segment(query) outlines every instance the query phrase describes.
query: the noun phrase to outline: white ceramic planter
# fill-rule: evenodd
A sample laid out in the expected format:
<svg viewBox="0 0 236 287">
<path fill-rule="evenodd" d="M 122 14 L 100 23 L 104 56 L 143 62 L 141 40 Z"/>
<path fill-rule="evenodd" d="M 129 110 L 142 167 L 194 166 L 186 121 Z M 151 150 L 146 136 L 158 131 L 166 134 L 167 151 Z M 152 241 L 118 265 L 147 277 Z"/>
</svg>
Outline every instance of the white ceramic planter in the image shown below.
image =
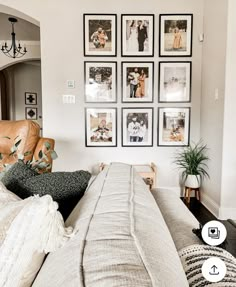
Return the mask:
<svg viewBox="0 0 236 287">
<path fill-rule="evenodd" d="M 201 183 L 201 180 L 199 175 L 188 175 L 186 180 L 185 182 L 185 186 L 192 188 L 199 188 Z"/>
</svg>

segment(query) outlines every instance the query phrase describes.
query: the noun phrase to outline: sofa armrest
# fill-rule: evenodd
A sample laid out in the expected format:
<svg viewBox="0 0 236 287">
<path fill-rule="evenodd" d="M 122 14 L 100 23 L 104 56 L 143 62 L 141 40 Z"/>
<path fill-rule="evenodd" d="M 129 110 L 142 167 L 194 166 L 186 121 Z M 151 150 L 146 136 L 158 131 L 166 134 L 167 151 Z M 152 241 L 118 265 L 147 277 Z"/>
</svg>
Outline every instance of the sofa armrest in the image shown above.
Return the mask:
<svg viewBox="0 0 236 287">
<path fill-rule="evenodd" d="M 39 153 L 41 149 L 44 153 L 47 153 L 47 149 L 46 148 L 45 143 L 49 143 L 52 150 L 53 150 L 55 145 L 55 141 L 54 139 L 41 137 L 38 142 L 34 152 L 34 155 L 33 155 L 36 160 L 39 159 Z M 51 164 L 52 167 L 52 159 L 50 154 L 48 154 L 47 157 L 48 157 L 48 161 L 47 162 Z M 48 170 L 51 171 L 51 169 Z"/>
</svg>

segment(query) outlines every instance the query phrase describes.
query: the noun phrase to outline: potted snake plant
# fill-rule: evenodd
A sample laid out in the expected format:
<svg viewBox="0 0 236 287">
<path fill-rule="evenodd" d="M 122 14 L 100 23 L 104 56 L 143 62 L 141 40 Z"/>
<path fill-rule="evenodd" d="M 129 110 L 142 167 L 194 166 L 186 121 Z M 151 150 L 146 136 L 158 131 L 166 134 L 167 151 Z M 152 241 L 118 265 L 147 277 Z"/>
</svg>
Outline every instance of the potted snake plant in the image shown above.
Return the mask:
<svg viewBox="0 0 236 287">
<path fill-rule="evenodd" d="M 207 145 L 203 144 L 201 140 L 200 142 L 191 144 L 187 147 L 183 148 L 182 150 L 176 153 L 174 162 L 181 171 L 182 179 L 184 182 L 185 186 L 192 188 L 196 188 L 200 187 L 201 183 L 204 178 L 209 178 L 209 175 L 207 171 L 208 168 L 207 163 L 209 159 L 207 155 Z"/>
</svg>

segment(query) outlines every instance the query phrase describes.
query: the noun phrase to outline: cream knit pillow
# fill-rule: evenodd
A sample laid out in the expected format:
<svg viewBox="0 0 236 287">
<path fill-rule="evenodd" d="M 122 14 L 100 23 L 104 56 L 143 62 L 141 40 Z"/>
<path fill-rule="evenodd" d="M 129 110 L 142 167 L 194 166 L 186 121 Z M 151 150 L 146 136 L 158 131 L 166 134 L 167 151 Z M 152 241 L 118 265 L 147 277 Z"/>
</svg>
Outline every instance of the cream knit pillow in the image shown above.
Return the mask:
<svg viewBox="0 0 236 287">
<path fill-rule="evenodd" d="M 58 204 L 52 200 L 51 196 L 47 195 L 40 197 L 38 196 L 30 197 L 24 200 L 19 200 L 6 190 L 0 182 L 0 286 L 9 287 L 27 287 L 31 285 L 42 263 L 44 257 L 46 253 L 53 251 L 62 246 L 72 235 L 72 227 L 65 228 L 61 214 L 57 210 Z"/>
</svg>

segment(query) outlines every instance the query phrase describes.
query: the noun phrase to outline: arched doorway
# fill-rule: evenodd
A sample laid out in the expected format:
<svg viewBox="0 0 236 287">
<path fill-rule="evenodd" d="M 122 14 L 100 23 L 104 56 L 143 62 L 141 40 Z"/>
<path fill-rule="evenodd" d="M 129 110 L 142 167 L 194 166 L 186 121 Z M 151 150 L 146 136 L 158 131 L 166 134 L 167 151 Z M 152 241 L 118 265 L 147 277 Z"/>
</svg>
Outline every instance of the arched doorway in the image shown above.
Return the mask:
<svg viewBox="0 0 236 287">
<path fill-rule="evenodd" d="M 9 119 L 9 108 L 7 98 L 7 90 L 6 79 L 5 75 L 3 71 L 0 71 L 0 119 L 5 120 Z"/>
<path fill-rule="evenodd" d="M 1 92 L 0 103 L 1 110 L 0 119 L 9 120 L 29 119 L 36 120 L 42 128 L 42 113 L 41 78 L 40 44 L 40 30 L 39 26 L 26 20 L 12 14 L 2 13 L 0 12 L 0 24 L 2 32 L 0 36 L 0 44 L 3 41 L 11 41 L 10 28 L 8 18 L 11 17 L 16 17 L 18 21 L 15 27 L 16 39 L 21 40 L 21 44 L 25 44 L 28 51 L 24 57 L 17 59 L 7 58 L 0 50 L 0 88 Z"/>
</svg>

